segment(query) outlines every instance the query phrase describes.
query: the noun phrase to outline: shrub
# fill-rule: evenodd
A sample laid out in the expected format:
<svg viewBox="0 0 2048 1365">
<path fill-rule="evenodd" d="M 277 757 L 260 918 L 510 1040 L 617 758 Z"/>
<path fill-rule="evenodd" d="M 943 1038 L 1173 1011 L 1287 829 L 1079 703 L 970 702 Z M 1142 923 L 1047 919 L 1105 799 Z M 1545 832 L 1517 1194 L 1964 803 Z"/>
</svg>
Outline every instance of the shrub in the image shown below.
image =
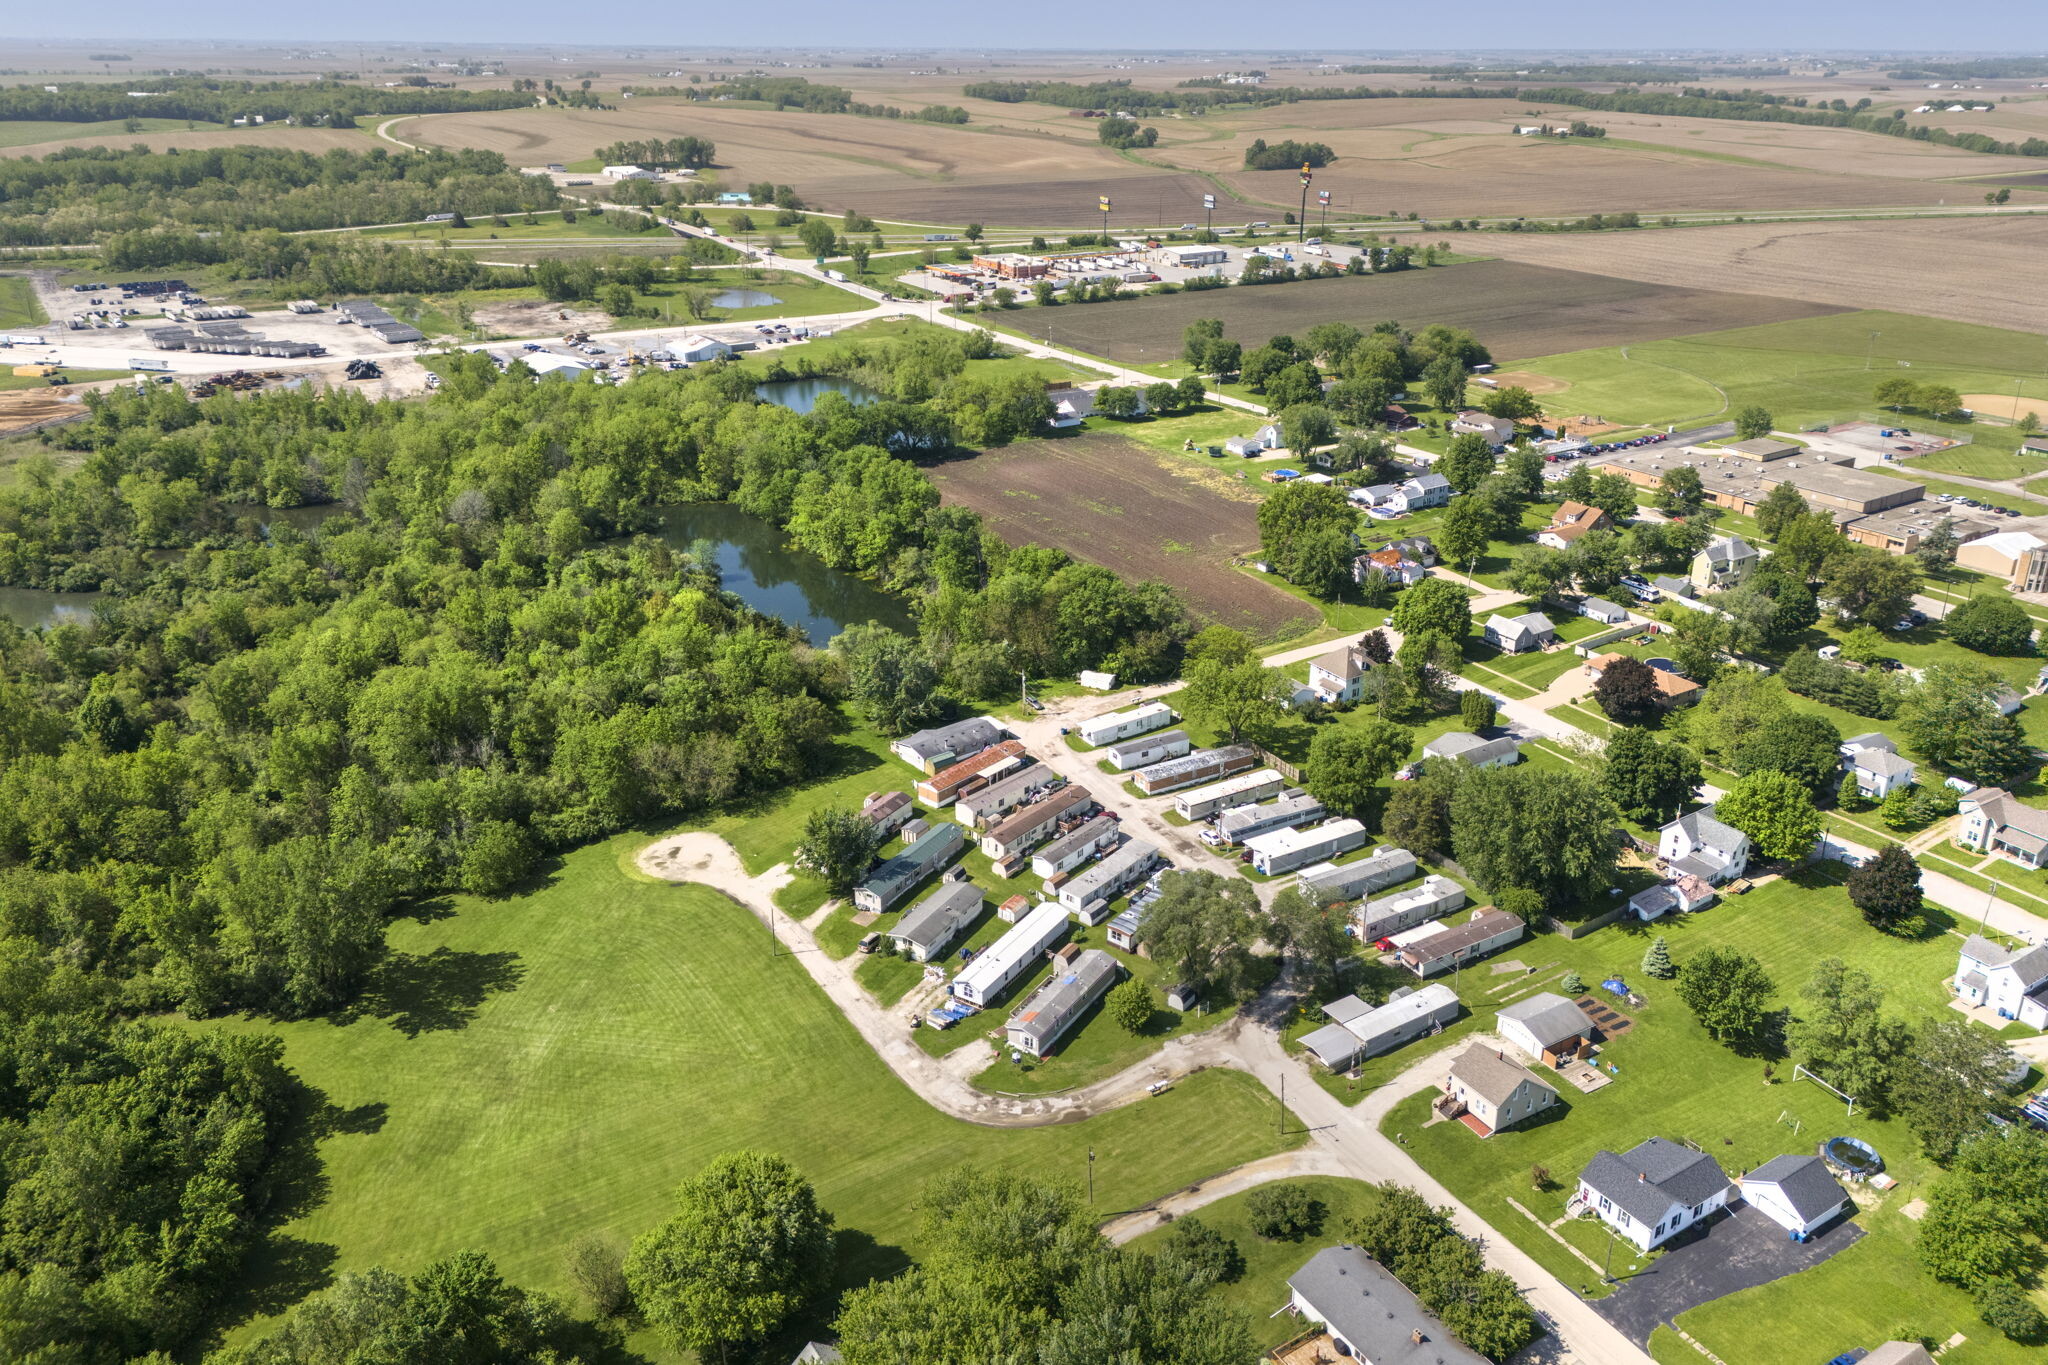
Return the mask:
<svg viewBox="0 0 2048 1365">
<path fill-rule="evenodd" d="M 1994 1279 L 1983 1284 L 1976 1293 L 1981 1319 L 2013 1340 L 2025 1344 L 2036 1344 L 2048 1336 L 2048 1318 L 2017 1284 L 2008 1279 Z"/>
<path fill-rule="evenodd" d="M 1995 655 L 2028 655 L 2034 652 L 2032 618 L 2018 602 L 2002 595 L 1973 598 L 1949 612 L 1944 622 L 1948 635 L 1957 643 L 1977 652 Z"/>
<path fill-rule="evenodd" d="M 1252 1230 L 1264 1240 L 1298 1242 L 1320 1233 L 1327 1212 L 1326 1207 L 1300 1186 L 1289 1184 L 1272 1184 L 1257 1189 L 1247 1198 L 1246 1209 Z"/>
</svg>

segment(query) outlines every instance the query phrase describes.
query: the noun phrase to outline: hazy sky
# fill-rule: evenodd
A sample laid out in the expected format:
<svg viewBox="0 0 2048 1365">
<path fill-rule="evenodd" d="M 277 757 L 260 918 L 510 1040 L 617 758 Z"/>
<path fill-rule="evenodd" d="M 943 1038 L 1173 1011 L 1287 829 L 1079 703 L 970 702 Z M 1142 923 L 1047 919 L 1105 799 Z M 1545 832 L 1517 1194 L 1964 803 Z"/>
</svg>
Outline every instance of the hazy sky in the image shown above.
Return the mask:
<svg viewBox="0 0 2048 1365">
<path fill-rule="evenodd" d="M 342 0 L 338 3 L 288 4 L 275 0 L 97 0 L 89 6 L 11 4 L 0 33 L 25 38 L 81 37 L 110 42 L 147 37 L 322 41 L 340 48 L 355 40 L 450 41 L 486 52 L 496 43 L 641 44 L 657 47 L 824 44 L 918 48 L 1000 44 L 1007 47 L 1140 50 L 1160 46 L 1274 50 L 1483 45 L 1494 48 L 1645 47 L 1974 50 L 2033 55 L 2048 51 L 2048 2 L 2035 0 L 1699 0 L 1685 5 L 1636 0 L 1467 0 L 1453 6 L 1316 4 L 1277 9 L 1219 0 L 1172 0 L 1156 6 L 1107 6 L 1081 0 L 1041 0 L 1025 5 L 934 5 L 905 0 L 788 0 L 775 4 L 565 4 L 560 0 Z M 0 39 L 0 66 L 35 66 L 33 48 L 12 50 Z"/>
</svg>

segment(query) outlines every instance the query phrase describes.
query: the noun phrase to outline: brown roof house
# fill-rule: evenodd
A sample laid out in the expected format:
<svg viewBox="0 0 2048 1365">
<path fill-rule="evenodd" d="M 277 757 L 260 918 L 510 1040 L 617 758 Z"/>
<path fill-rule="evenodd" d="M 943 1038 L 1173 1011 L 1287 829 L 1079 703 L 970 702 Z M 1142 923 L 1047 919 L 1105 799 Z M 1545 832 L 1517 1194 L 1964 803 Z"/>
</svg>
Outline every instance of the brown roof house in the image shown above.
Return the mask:
<svg viewBox="0 0 2048 1365">
<path fill-rule="evenodd" d="M 1571 542 L 1593 530 L 1614 528 L 1614 521 L 1604 510 L 1568 499 L 1559 507 L 1550 524 L 1537 534 L 1537 543 L 1562 550 Z"/>
</svg>

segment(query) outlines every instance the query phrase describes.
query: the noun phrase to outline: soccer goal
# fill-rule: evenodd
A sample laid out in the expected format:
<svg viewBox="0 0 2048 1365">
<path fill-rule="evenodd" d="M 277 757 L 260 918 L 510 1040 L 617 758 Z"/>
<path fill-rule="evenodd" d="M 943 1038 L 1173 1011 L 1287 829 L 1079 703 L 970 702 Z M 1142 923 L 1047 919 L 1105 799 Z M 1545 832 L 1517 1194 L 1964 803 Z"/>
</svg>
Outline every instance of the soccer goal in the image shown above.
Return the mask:
<svg viewBox="0 0 2048 1365">
<path fill-rule="evenodd" d="M 1856 1104 L 1856 1098 L 1845 1093 L 1801 1065 L 1795 1064 L 1793 1075 L 1795 1080 L 1805 1079 L 1812 1082 L 1831 1093 L 1844 1102 L 1847 1108 L 1847 1117 L 1853 1117 Z"/>
</svg>

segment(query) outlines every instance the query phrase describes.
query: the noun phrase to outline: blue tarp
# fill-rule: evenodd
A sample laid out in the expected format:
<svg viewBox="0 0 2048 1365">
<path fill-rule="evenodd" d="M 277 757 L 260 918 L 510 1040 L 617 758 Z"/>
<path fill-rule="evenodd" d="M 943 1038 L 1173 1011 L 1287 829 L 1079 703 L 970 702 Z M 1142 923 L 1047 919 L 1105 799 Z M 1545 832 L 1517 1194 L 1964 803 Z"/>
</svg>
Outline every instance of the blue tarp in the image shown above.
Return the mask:
<svg viewBox="0 0 2048 1365">
<path fill-rule="evenodd" d="M 1625 997 L 1630 993 L 1623 979 L 1616 977 L 1604 980 L 1601 984 L 1603 989 L 1618 997 Z"/>
</svg>

